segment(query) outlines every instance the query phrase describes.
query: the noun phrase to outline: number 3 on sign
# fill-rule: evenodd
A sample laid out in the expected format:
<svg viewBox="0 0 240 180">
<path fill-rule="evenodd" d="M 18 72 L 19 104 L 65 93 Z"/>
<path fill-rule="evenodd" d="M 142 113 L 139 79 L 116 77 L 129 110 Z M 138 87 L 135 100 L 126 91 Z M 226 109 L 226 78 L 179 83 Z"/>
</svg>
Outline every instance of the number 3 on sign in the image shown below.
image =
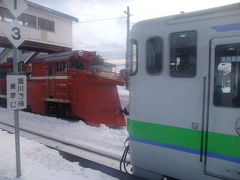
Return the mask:
<svg viewBox="0 0 240 180">
<path fill-rule="evenodd" d="M 19 28 L 18 27 L 14 27 L 13 26 L 12 31 L 14 34 L 13 33 L 12 37 L 14 40 L 18 40 L 21 39 L 21 33 L 20 35 L 21 32 Z"/>
</svg>

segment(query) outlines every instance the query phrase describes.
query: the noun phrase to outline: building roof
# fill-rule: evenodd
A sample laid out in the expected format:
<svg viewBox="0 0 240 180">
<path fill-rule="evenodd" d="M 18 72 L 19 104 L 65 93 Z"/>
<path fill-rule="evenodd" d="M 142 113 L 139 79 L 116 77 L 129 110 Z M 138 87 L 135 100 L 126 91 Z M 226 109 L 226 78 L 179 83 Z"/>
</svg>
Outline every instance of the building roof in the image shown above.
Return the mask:
<svg viewBox="0 0 240 180">
<path fill-rule="evenodd" d="M 60 16 L 73 21 L 75 22 L 79 22 L 78 18 L 74 17 L 58 11 L 54 10 L 38 4 L 31 2 L 27 0 L 25 0 L 26 3 L 29 7 L 37 9 L 43 11 L 54 14 L 55 15 Z"/>
</svg>

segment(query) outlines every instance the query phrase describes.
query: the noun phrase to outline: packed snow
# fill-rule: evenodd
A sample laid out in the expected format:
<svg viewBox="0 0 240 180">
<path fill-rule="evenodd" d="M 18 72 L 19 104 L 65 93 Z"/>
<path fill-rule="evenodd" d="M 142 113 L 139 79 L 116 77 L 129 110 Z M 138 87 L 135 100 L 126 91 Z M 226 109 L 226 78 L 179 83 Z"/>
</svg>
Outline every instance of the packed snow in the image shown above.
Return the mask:
<svg viewBox="0 0 240 180">
<path fill-rule="evenodd" d="M 73 122 L 64 120 L 53 117 L 44 116 L 36 114 L 20 111 L 19 115 L 20 127 L 21 128 L 51 137 L 59 139 L 67 142 L 73 144 L 87 147 L 91 149 L 96 149 L 111 154 L 121 155 L 124 149 L 124 142 L 128 136 L 126 128 L 117 129 L 109 128 L 103 125 L 99 127 L 95 127 L 87 125 L 83 121 Z M 35 142 L 21 137 L 21 147 L 22 163 L 24 168 L 22 171 L 23 176 L 20 178 L 24 180 L 37 179 L 82 179 L 86 180 L 90 179 L 103 180 L 114 179 L 114 178 L 94 170 L 82 168 L 76 163 L 72 163 L 65 160 L 55 151 Z M 16 171 L 15 168 L 15 151 L 14 136 L 0 130 L 0 179 L 7 180 L 14 179 Z M 0 108 L 0 121 L 13 125 L 14 119 L 13 111 L 8 110 L 4 108 Z M 122 87 L 118 87 L 122 106 L 124 107 L 128 102 L 128 92 Z"/>
<path fill-rule="evenodd" d="M 103 125 L 99 127 L 95 127 L 87 125 L 83 121 L 73 122 L 64 120 L 53 117 L 44 116 L 36 114 L 19 111 L 20 127 L 24 129 L 38 133 L 49 137 L 58 139 L 72 144 L 84 146 L 93 149 L 100 149 L 108 153 L 114 153 L 118 154 L 119 152 L 123 152 L 123 144 L 128 135 L 127 131 L 124 129 L 115 129 L 109 128 Z M 12 111 L 0 108 L 1 119 L 0 121 L 6 123 L 14 125 L 14 117 Z"/>
<path fill-rule="evenodd" d="M 16 179 L 23 180 L 51 180 L 55 179 L 60 180 L 67 180 L 65 179 L 74 180 L 116 180 L 116 178 L 110 176 L 98 171 L 83 167 L 79 166 L 77 162 L 70 162 L 64 159 L 59 155 L 58 151 L 48 148 L 45 146 L 36 142 L 21 137 L 21 155 L 22 175 L 20 178 L 16 178 L 15 153 L 15 146 L 14 135 L 10 134 L 5 131 L 0 130 L 0 180 L 12 180 Z"/>
<path fill-rule="evenodd" d="M 126 128 L 120 129 L 115 129 L 109 128 L 104 125 L 98 127 L 90 126 L 81 121 L 73 122 L 60 119 L 53 117 L 44 116 L 36 114 L 20 111 L 19 115 L 20 123 L 20 128 L 31 131 L 64 141 L 72 144 L 84 146 L 87 148 L 98 149 L 110 154 L 121 154 L 124 149 L 124 142 L 128 135 Z M 0 108 L 0 121 L 6 123 L 13 125 L 14 123 L 14 119 L 13 112 L 4 108 Z M 126 104 L 126 101 L 128 93 L 124 88 L 119 88 L 119 92 L 121 99 L 125 99 L 123 104 Z"/>
</svg>

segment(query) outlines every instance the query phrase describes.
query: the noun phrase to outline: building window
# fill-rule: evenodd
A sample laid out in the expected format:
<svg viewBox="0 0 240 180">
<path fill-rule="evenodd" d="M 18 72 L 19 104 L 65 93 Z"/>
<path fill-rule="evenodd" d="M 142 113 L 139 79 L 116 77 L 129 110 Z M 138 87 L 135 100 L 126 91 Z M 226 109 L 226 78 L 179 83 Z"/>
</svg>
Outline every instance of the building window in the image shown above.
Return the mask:
<svg viewBox="0 0 240 180">
<path fill-rule="evenodd" d="M 60 63 L 56 63 L 56 72 L 66 72 L 66 62 L 58 62 Z"/>
<path fill-rule="evenodd" d="M 36 16 L 33 16 L 28 14 L 22 13 L 24 14 L 21 14 L 18 18 L 19 23 L 24 26 L 29 27 L 36 28 L 36 23 L 37 25 L 36 20 L 37 22 L 36 18 L 37 20 Z"/>
<path fill-rule="evenodd" d="M 130 75 L 135 75 L 137 73 L 138 59 L 138 45 L 136 40 L 131 40 L 130 43 Z"/>
<path fill-rule="evenodd" d="M 214 103 L 216 106 L 231 107 L 240 107 L 240 43 L 236 44 L 219 45 L 215 47 L 215 60 L 214 81 Z"/>
<path fill-rule="evenodd" d="M 176 77 L 194 77 L 196 74 L 196 64 L 197 58 L 196 60 L 197 48 L 197 32 L 195 31 L 186 31 L 184 32 L 180 32 L 172 33 L 170 36 L 170 72 L 171 76 Z"/>
<path fill-rule="evenodd" d="M 49 20 L 42 18 L 38 17 L 38 29 L 44 30 L 52 32 L 54 32 L 54 21 Z"/>
<path fill-rule="evenodd" d="M 14 17 L 10 12 L 8 9 L 0 7 L 0 17 L 1 21 L 9 22 L 13 22 Z"/>
<path fill-rule="evenodd" d="M 0 20 L 3 21 L 4 15 L 4 8 L 0 7 Z"/>
<path fill-rule="evenodd" d="M 152 75 L 160 73 L 162 69 L 163 53 L 163 43 L 162 39 L 158 37 L 154 37 L 154 38 L 149 39 L 146 44 L 146 64 L 147 72 Z"/>
</svg>

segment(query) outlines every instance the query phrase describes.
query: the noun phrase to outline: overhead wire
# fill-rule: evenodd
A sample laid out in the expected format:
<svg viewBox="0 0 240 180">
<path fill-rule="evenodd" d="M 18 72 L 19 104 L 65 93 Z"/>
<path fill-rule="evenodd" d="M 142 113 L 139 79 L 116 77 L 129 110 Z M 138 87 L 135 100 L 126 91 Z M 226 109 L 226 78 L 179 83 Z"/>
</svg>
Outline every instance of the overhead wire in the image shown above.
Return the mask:
<svg viewBox="0 0 240 180">
<path fill-rule="evenodd" d="M 124 16 L 122 17 L 111 18 L 99 19 L 93 20 L 83 21 L 78 22 L 80 23 L 92 23 L 96 22 L 109 21 L 121 19 L 127 18 Z"/>
</svg>

